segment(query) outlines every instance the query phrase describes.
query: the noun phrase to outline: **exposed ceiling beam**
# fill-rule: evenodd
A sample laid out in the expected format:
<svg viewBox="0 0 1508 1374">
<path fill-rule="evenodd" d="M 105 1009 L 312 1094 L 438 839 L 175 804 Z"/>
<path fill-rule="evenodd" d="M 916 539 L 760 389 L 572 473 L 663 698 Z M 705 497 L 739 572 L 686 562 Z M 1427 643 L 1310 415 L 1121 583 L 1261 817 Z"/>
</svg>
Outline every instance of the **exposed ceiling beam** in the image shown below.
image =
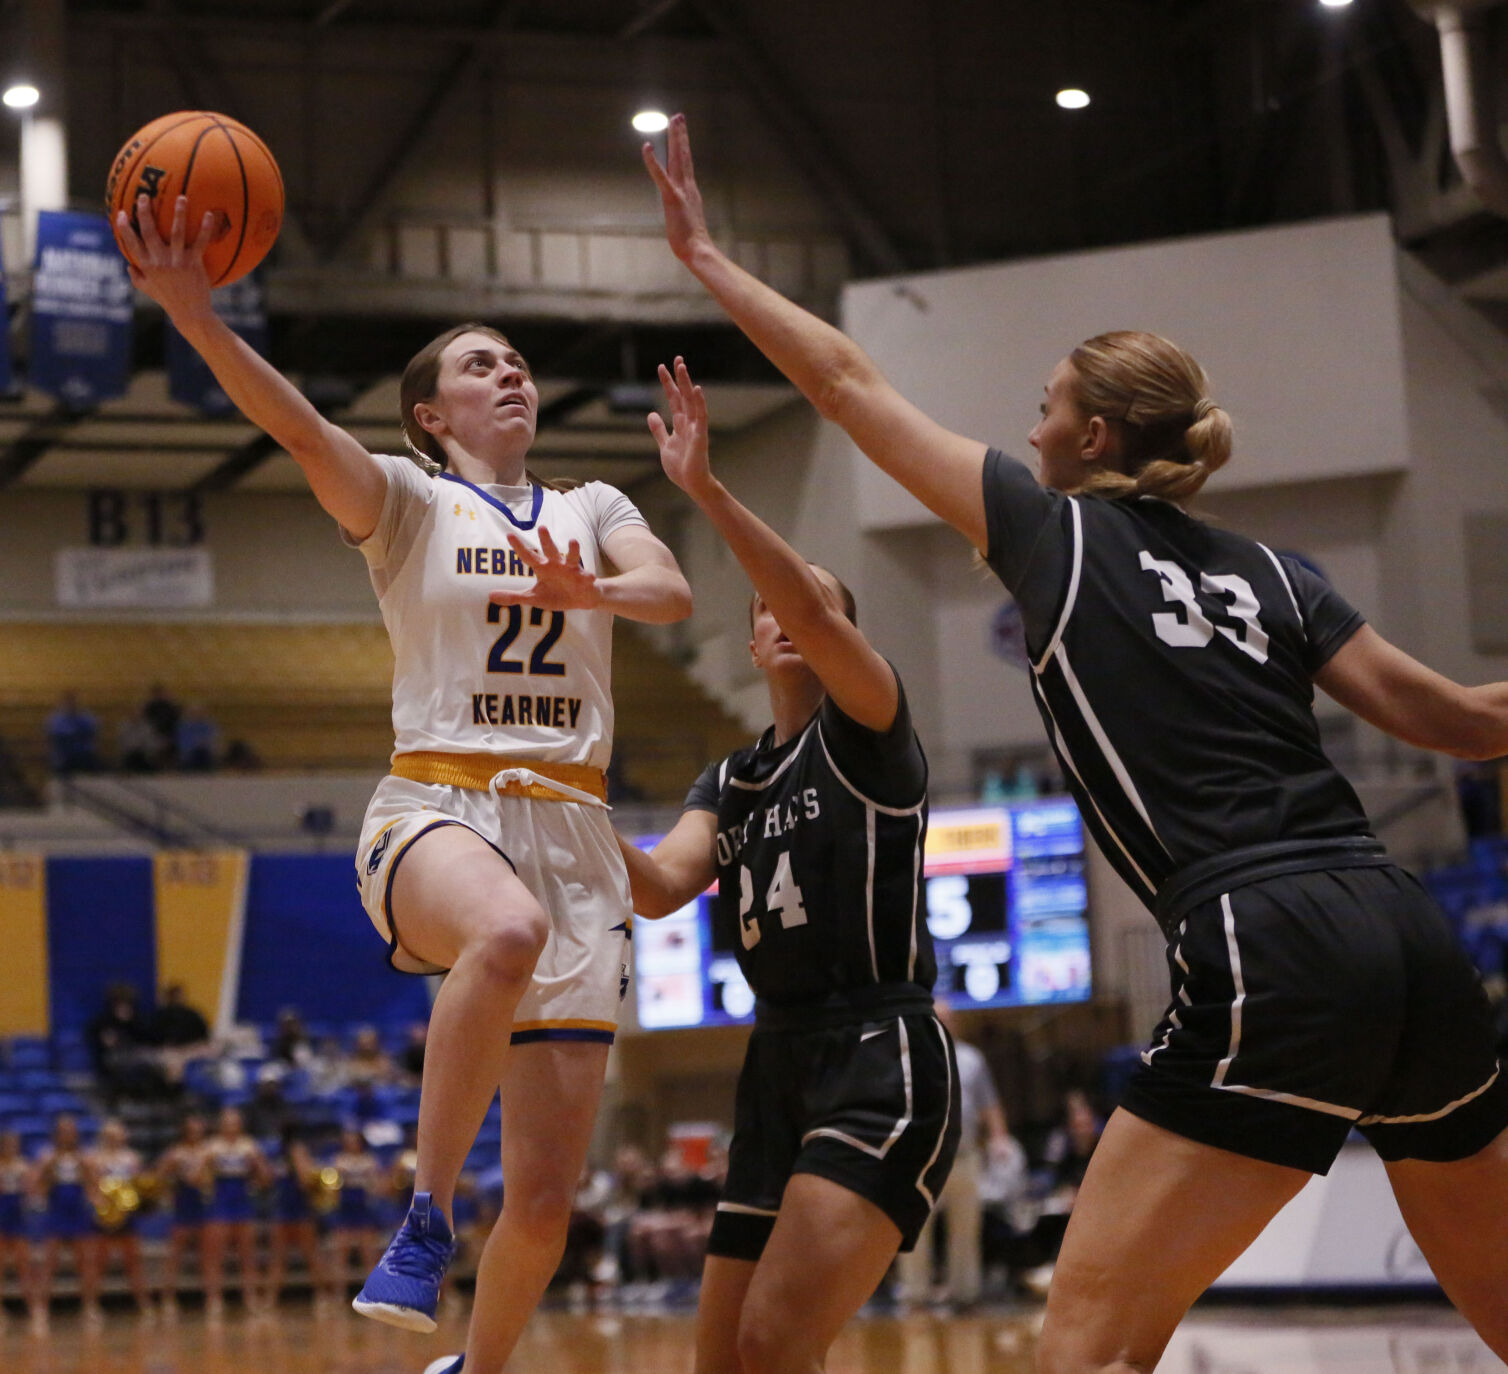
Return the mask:
<svg viewBox="0 0 1508 1374">
<path fill-rule="evenodd" d="M 605 388 L 598 386 L 578 386 L 545 405 L 540 406 L 537 415 L 537 429 L 542 429 L 563 426 L 572 415 L 605 394 Z"/>
<path fill-rule="evenodd" d="M 698 13 L 728 47 L 753 104 L 776 133 L 786 153 L 807 178 L 847 234 L 860 259 L 879 273 L 900 273 L 909 269 L 907 260 L 887 230 L 867 206 L 823 134 L 819 130 L 794 86 L 782 75 L 752 35 L 735 0 L 689 0 Z"/>
<path fill-rule="evenodd" d="M 397 175 L 415 153 L 443 106 L 475 71 L 482 58 L 482 50 L 472 43 L 459 46 L 434 79 L 421 102 L 382 156 L 359 194 L 354 198 L 352 210 L 335 228 L 322 245 L 322 258 L 327 262 L 333 260 L 380 207 L 381 200 Z M 527 0 L 503 0 L 494 7 L 494 15 L 486 30 L 494 36 L 509 32 L 526 6 Z"/>
<path fill-rule="evenodd" d="M 191 108 L 222 112 L 250 126 L 255 123 L 235 83 L 211 54 L 198 29 L 183 24 L 172 0 L 151 0 L 151 11 L 162 22 L 156 31 L 159 42 Z M 285 205 L 284 218 L 280 233 L 285 254 L 296 261 L 308 261 L 311 257 L 308 234 L 292 208 Z"/>
<path fill-rule="evenodd" d="M 224 491 L 232 487 L 243 477 L 280 451 L 280 445 L 267 434 L 259 434 L 234 450 L 218 465 L 189 486 L 188 491 L 197 494 L 209 494 Z"/>
<path fill-rule="evenodd" d="M 38 418 L 0 453 L 0 489 L 10 486 L 41 459 L 57 442 L 91 413 L 73 410 L 60 403 L 53 410 Z"/>
</svg>

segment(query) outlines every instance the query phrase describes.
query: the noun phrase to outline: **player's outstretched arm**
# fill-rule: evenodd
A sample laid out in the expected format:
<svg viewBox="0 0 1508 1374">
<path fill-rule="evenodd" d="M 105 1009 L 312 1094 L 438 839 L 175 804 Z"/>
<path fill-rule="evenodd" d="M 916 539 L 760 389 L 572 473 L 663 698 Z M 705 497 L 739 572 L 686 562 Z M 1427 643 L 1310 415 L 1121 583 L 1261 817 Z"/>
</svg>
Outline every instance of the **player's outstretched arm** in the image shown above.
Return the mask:
<svg viewBox="0 0 1508 1374">
<path fill-rule="evenodd" d="M 123 210 L 117 217 L 116 229 L 136 265 L 129 268 L 133 283 L 161 305 L 179 331 L 207 363 L 221 387 L 242 413 L 283 447 L 300 464 L 320 505 L 356 538 L 364 538 L 376 528 L 386 492 L 386 477 L 381 467 L 353 437 L 321 416 L 300 391 L 215 315 L 202 258 L 213 220 L 207 212 L 192 243 L 186 236 L 187 198 L 178 196 L 169 241 L 159 235 L 147 197 L 138 198 L 139 235 Z"/>
<path fill-rule="evenodd" d="M 986 445 L 947 430 L 903 398 L 859 345 L 737 266 L 715 245 L 708 231 L 695 178 L 684 115 L 676 114 L 668 132 L 667 165 L 661 166 L 648 142 L 642 150 L 646 166 L 660 193 L 670 247 L 751 340 L 802 392 L 824 417 L 840 425 L 872 461 L 982 550 L 988 543 L 981 482 Z"/>
<path fill-rule="evenodd" d="M 1465 759 L 1484 760 L 1508 755 L 1508 682 L 1465 687 L 1425 666 L 1382 637 L 1371 626 L 1363 625 L 1316 674 L 1314 681 L 1338 702 L 1375 726 L 1405 742 Z"/>
<path fill-rule="evenodd" d="M 662 364 L 658 372 L 670 404 L 672 425 L 668 428 L 659 414 L 651 412 L 647 421 L 659 447 L 664 472 L 706 514 L 731 549 L 783 631 L 837 705 L 850 717 L 875 732 L 888 730 L 895 720 L 899 697 L 895 673 L 846 616 L 806 562 L 778 534 L 734 498 L 710 472 L 707 409 L 701 388 L 693 385 L 683 359 L 676 358 L 674 374 Z"/>
<path fill-rule="evenodd" d="M 677 911 L 710 886 L 716 877 L 716 815 L 709 811 L 693 809 L 685 812 L 672 830 L 648 854 L 614 831 L 629 874 L 633 909 L 639 915 L 656 919 Z"/>
</svg>

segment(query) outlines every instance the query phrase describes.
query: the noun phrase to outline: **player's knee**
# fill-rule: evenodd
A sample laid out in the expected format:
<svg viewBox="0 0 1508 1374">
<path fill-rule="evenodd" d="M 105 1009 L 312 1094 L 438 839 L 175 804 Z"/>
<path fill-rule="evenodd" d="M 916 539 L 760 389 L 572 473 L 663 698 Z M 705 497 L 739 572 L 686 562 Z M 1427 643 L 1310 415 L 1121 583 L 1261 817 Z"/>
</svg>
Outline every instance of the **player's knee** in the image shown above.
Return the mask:
<svg viewBox="0 0 1508 1374">
<path fill-rule="evenodd" d="M 737 1337 L 737 1350 L 741 1374 L 777 1374 L 781 1371 L 802 1368 L 803 1364 L 795 1334 L 784 1326 L 775 1314 L 746 1308 L 740 1321 Z"/>
<path fill-rule="evenodd" d="M 1157 1354 L 1141 1361 L 1132 1353 L 1121 1348 L 1112 1352 L 1095 1350 L 1071 1324 L 1053 1320 L 1050 1313 L 1037 1340 L 1035 1368 L 1038 1374 L 1150 1374 L 1157 1364 Z"/>
<path fill-rule="evenodd" d="M 515 1195 L 508 1197 L 505 1203 L 510 1228 L 532 1247 L 539 1248 L 553 1246 L 563 1253 L 574 1201 L 574 1187 L 547 1184 L 519 1189 Z"/>
<path fill-rule="evenodd" d="M 510 911 L 504 918 L 493 921 L 471 941 L 466 952 L 486 979 L 500 985 L 512 985 L 528 981 L 546 942 L 548 925 L 542 911 Z"/>
</svg>

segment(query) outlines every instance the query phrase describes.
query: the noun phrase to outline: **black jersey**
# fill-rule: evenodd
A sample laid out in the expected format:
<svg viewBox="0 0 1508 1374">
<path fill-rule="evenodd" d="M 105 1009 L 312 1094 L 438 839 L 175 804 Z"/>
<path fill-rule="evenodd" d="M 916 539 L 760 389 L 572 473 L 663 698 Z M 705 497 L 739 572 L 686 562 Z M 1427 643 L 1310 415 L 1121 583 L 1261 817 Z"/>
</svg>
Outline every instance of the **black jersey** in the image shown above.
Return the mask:
<svg viewBox="0 0 1508 1374">
<path fill-rule="evenodd" d="M 926 764 L 912 721 L 900 679 L 897 718 L 885 734 L 867 730 L 827 699 L 804 729 L 776 748 L 772 728 L 752 747 L 737 751 L 704 771 L 687 796 L 685 807 L 716 813 L 718 890 L 713 909 L 714 945 L 733 948 L 749 985 L 764 1003 L 776 1006 L 807 1003 L 880 985 L 914 985 L 924 995 L 934 983 L 936 967 L 921 889 L 926 816 Z"/>
<path fill-rule="evenodd" d="M 993 449 L 986 456 L 983 479 L 989 563 L 1021 606 L 1037 706 L 1084 818 L 1117 871 L 1149 906 L 1168 877 L 1193 863 L 1250 846 L 1337 840 L 1370 835 L 1368 820 L 1352 788 L 1323 754 L 1313 710 L 1312 677 L 1363 623 L 1362 617 L 1311 569 L 1250 539 L 1203 523 L 1172 504 L 1152 497 L 1112 500 L 1043 489 L 1022 465 Z"/>
</svg>

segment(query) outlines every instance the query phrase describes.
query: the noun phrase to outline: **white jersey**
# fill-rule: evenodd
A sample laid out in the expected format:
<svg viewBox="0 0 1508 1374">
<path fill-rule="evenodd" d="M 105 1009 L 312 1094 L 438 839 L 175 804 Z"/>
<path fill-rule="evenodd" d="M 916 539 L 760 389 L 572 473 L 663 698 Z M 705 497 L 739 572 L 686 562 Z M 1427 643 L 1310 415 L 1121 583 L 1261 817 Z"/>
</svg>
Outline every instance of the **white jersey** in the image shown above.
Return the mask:
<svg viewBox="0 0 1508 1374">
<path fill-rule="evenodd" d="M 562 552 L 576 539 L 587 571 L 604 573 L 603 541 L 621 527 L 647 523 L 625 495 L 598 481 L 563 493 L 537 486 L 474 485 L 447 473 L 431 477 L 408 458 L 377 454 L 389 481 L 383 509 L 373 534 L 356 545 L 366 558 L 395 656 L 393 711 L 395 755 L 417 751 L 490 754 L 607 769 L 612 743 L 611 612 L 603 609 L 562 612 L 489 603 L 491 591 L 524 586 L 534 575 L 508 546 L 510 532 L 536 550 L 544 528 Z"/>
</svg>

